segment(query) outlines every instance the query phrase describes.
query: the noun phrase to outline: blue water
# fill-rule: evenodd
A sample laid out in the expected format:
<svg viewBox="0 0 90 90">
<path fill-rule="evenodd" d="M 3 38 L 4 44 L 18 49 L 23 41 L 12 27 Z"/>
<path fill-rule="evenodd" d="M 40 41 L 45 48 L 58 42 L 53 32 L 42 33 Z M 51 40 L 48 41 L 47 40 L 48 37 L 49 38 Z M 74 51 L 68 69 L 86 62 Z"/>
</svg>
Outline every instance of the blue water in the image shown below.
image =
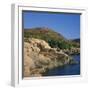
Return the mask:
<svg viewBox="0 0 90 90">
<path fill-rule="evenodd" d="M 47 76 L 58 76 L 71 75 L 80 75 L 80 54 L 76 55 L 72 55 L 73 59 L 78 61 L 78 64 L 68 65 L 62 67 L 58 67 L 50 70 L 44 75 Z"/>
</svg>

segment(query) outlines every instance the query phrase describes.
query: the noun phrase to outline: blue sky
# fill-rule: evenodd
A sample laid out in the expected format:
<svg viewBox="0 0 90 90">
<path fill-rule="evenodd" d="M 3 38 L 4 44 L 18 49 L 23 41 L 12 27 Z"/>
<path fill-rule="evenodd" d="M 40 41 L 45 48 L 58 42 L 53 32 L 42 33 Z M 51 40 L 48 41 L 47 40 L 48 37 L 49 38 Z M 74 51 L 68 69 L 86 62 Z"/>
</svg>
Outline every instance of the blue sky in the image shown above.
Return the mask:
<svg viewBox="0 0 90 90">
<path fill-rule="evenodd" d="M 80 38 L 80 14 L 76 14 L 64 13 L 56 13 L 42 12 L 37 12 L 27 11 L 23 11 L 23 20 L 24 28 L 28 28 L 41 27 L 46 27 L 52 29 L 57 32 L 62 34 L 65 38 L 70 39 Z"/>
</svg>

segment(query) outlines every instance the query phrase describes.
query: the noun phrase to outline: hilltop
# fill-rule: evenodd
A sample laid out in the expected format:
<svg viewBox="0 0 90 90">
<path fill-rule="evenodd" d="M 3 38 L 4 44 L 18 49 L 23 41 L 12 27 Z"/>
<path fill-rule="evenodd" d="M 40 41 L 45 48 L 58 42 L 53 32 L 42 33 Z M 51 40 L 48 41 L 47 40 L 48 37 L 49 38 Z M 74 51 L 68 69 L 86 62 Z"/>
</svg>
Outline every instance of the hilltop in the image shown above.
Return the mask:
<svg viewBox="0 0 90 90">
<path fill-rule="evenodd" d="M 47 41 L 51 39 L 56 40 L 65 40 L 65 38 L 59 33 L 58 33 L 51 29 L 43 27 L 39 28 L 41 27 L 36 27 L 38 28 L 25 29 L 24 30 L 24 36 L 27 37 L 32 37 L 40 39 L 43 39 Z"/>
</svg>

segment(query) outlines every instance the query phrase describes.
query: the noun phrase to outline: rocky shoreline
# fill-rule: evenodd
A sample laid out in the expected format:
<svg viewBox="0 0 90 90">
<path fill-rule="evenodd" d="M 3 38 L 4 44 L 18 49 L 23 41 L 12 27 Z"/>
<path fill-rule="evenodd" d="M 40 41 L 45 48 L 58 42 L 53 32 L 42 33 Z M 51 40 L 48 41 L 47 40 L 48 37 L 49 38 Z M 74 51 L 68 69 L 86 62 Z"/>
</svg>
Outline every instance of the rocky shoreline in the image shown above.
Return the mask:
<svg viewBox="0 0 90 90">
<path fill-rule="evenodd" d="M 24 77 L 35 77 L 42 76 L 44 72 L 45 73 L 48 69 L 56 68 L 55 67 L 63 66 L 69 64 L 74 64 L 78 63 L 74 61 L 70 55 L 67 54 L 69 54 L 79 53 L 80 51 L 79 49 L 75 50 L 77 49 L 72 49 L 72 50 L 73 53 L 70 52 L 72 51 L 67 50 L 57 50 L 57 48 L 51 48 L 48 44 L 48 43 L 43 40 L 39 39 L 32 38 L 28 38 L 28 41 L 25 37 L 24 40 Z"/>
</svg>

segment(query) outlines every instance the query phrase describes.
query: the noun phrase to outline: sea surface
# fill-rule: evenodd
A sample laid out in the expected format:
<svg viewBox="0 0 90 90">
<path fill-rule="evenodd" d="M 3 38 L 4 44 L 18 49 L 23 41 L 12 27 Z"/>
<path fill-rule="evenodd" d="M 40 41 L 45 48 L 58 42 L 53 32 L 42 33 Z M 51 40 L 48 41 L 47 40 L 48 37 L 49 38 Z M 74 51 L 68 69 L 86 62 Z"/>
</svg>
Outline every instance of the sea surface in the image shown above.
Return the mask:
<svg viewBox="0 0 90 90">
<path fill-rule="evenodd" d="M 71 75 L 80 75 L 80 54 L 76 55 L 72 55 L 72 56 L 74 60 L 78 61 L 78 64 L 68 65 L 62 67 L 58 67 L 50 70 L 47 71 L 49 72 L 45 72 L 47 73 L 43 76 L 58 76 Z"/>
</svg>

